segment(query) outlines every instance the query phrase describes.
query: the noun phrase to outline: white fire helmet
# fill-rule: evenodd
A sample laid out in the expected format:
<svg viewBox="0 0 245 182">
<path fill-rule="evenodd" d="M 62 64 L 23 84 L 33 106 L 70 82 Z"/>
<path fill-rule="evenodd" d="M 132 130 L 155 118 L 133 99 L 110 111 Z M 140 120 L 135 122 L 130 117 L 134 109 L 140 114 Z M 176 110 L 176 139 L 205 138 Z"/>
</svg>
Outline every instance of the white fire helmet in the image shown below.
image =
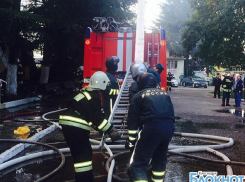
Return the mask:
<svg viewBox="0 0 245 182">
<path fill-rule="evenodd" d="M 135 63 L 131 65 L 130 69 L 131 75 L 132 73 L 132 77 L 135 81 L 139 75 L 143 73 L 147 72 L 147 68 L 145 64 L 143 63 Z"/>
<path fill-rule="evenodd" d="M 89 82 L 89 86 L 87 87 L 100 89 L 102 90 L 105 90 L 107 85 L 110 80 L 109 79 L 105 73 L 101 71 L 98 71 L 94 73 L 91 77 Z"/>
</svg>

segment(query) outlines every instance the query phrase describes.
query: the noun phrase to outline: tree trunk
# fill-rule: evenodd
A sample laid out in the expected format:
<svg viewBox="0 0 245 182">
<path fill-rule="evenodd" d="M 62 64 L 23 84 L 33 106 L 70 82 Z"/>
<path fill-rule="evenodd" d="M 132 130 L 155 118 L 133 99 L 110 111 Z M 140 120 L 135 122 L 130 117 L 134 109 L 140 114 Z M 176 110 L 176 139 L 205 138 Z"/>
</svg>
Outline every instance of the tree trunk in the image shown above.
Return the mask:
<svg viewBox="0 0 245 182">
<path fill-rule="evenodd" d="M 40 83 L 43 84 L 48 83 L 49 75 L 50 66 L 48 66 L 42 65 L 41 75 L 40 79 Z"/>
<path fill-rule="evenodd" d="M 11 42 L 9 46 L 9 62 L 7 68 L 7 74 L 6 79 L 7 83 L 6 88 L 6 95 L 9 96 L 17 96 L 17 62 L 19 50 L 17 45 Z M 20 11 L 20 4 L 21 0 L 15 0 L 14 2 L 13 0 L 12 9 L 15 10 Z M 20 31 L 16 30 L 15 34 L 17 38 Z"/>
<path fill-rule="evenodd" d="M 9 97 L 11 95 L 16 96 L 17 94 L 17 64 L 8 64 L 6 82 L 7 80 L 6 89 L 6 93 Z"/>
<path fill-rule="evenodd" d="M 50 65 L 52 54 L 52 47 L 50 43 L 48 42 L 47 37 L 45 37 L 45 41 L 44 46 L 43 55 L 42 68 L 41 72 L 40 83 L 43 84 L 48 83 L 49 77 Z"/>
<path fill-rule="evenodd" d="M 7 68 L 8 62 L 8 57 L 6 53 L 5 53 L 1 47 L 0 45 L 0 55 L 2 60 L 5 67 Z"/>
</svg>

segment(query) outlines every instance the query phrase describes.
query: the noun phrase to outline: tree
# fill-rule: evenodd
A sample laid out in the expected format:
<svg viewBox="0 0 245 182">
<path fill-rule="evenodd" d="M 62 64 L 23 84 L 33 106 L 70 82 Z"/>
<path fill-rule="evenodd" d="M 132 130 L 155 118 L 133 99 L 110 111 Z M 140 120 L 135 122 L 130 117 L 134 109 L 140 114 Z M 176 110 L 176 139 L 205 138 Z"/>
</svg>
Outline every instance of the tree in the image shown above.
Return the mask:
<svg viewBox="0 0 245 182">
<path fill-rule="evenodd" d="M 1 29 L 0 30 L 0 45 L 3 52 L 7 57 L 8 62 L 7 67 L 7 74 L 6 79 L 8 83 L 6 87 L 6 95 L 13 96 L 17 95 L 17 60 L 20 54 L 20 51 L 25 52 L 25 46 L 28 38 L 30 38 L 33 34 L 34 29 L 39 28 L 40 18 L 27 12 L 20 12 L 20 4 L 21 0 L 17 0 L 13 1 L 9 0 L 4 0 L 0 2 L 0 20 L 1 18 L 0 25 Z"/>
<path fill-rule="evenodd" d="M 167 0 L 166 3 L 161 4 L 161 12 L 160 16 L 155 23 L 155 26 L 159 28 L 160 27 L 164 28 L 166 32 L 167 47 L 170 53 L 170 55 L 178 56 L 182 56 L 185 54 L 182 45 L 181 34 L 183 30 L 183 25 L 187 19 L 189 14 L 193 13 L 188 2 L 188 0 Z"/>
<path fill-rule="evenodd" d="M 39 5 L 34 3 L 32 8 L 29 11 L 41 16 L 46 20 L 43 26 L 43 31 L 40 37 L 40 42 L 43 46 L 43 58 L 42 69 L 43 76 L 47 75 L 44 79 L 40 78 L 44 84 L 49 80 L 48 76 L 49 68 L 50 66 L 50 80 L 61 81 L 72 79 L 74 78 L 77 69 L 83 62 L 84 37 L 86 28 L 92 25 L 93 17 L 114 17 L 116 21 L 123 22 L 132 19 L 134 15 L 129 9 L 130 6 L 136 2 L 136 0 L 106 0 L 102 1 L 92 0 L 72 0 L 74 1 L 66 0 L 53 0 L 43 1 Z"/>
<path fill-rule="evenodd" d="M 8 72 L 7 74 L 8 86 L 7 90 L 10 95 L 17 95 L 17 83 L 16 79 L 17 65 L 17 59 L 20 59 L 22 64 L 29 64 L 33 66 L 33 60 L 28 53 L 32 52 L 32 48 L 40 49 L 43 53 L 44 57 L 43 64 L 43 68 L 48 68 L 44 73 L 46 77 L 42 83 L 46 83 L 48 80 L 49 67 L 51 66 L 51 80 L 60 81 L 68 80 L 73 78 L 79 65 L 81 65 L 83 61 L 84 34 L 87 27 L 91 26 L 93 17 L 98 16 L 113 17 L 120 22 L 132 19 L 134 15 L 128 8 L 136 2 L 136 0 L 104 0 L 102 1 L 94 0 L 29 0 L 31 3 L 20 12 L 20 4 L 21 0 L 2 0 L 0 3 L 0 27 L 0 45 L 4 53 L 8 53 Z"/>
<path fill-rule="evenodd" d="M 239 0 L 236 1 L 230 0 L 223 1 L 219 0 L 190 0 L 192 8 L 196 11 L 191 20 L 187 21 L 185 30 L 182 36 L 183 38 L 183 45 L 186 50 L 189 51 L 196 47 L 198 50 L 196 55 L 205 61 L 207 64 L 212 65 L 227 67 L 234 66 L 238 66 L 245 67 L 244 62 L 245 57 L 244 53 L 245 27 L 245 1 Z"/>
</svg>

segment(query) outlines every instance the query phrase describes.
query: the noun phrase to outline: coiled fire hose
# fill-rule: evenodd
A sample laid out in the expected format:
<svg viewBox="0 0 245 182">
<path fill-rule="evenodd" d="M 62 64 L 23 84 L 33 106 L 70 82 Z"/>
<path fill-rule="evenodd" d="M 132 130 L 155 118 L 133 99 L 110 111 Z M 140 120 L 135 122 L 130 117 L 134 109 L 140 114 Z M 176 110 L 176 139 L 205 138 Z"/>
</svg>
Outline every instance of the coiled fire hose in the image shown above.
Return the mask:
<svg viewBox="0 0 245 182">
<path fill-rule="evenodd" d="M 49 179 L 60 171 L 63 167 L 65 163 L 65 157 L 61 151 L 57 148 L 50 145 L 38 142 L 30 141 L 19 140 L 9 139 L 0 139 L 0 142 L 13 143 L 27 143 L 34 144 L 46 147 L 51 149 L 55 151 L 59 154 L 61 158 L 61 162 L 59 166 L 54 170 L 48 174 L 35 181 L 36 182 L 41 182 L 45 181 Z"/>
</svg>

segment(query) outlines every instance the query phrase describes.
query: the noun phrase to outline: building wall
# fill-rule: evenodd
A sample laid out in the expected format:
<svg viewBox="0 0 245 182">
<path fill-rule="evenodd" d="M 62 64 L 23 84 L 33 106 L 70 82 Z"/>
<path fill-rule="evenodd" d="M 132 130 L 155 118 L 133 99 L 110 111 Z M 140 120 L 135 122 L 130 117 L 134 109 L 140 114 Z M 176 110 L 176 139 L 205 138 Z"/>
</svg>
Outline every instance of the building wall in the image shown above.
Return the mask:
<svg viewBox="0 0 245 182">
<path fill-rule="evenodd" d="M 184 58 L 167 58 L 167 72 L 171 72 L 173 75 L 178 81 L 180 84 L 179 76 L 182 74 L 180 73 L 184 74 Z"/>
</svg>

